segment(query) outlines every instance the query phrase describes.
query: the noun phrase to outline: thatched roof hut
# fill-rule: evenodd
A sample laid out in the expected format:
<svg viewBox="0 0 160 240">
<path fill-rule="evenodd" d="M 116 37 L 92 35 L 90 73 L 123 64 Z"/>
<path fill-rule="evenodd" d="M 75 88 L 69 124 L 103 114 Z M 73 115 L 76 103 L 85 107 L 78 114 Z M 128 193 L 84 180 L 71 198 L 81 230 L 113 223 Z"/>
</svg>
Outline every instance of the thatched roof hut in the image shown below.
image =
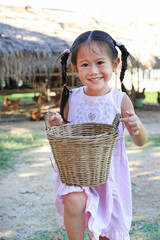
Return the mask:
<svg viewBox="0 0 160 240">
<path fill-rule="evenodd" d="M 45 73 L 46 76 L 50 73 L 54 71 L 56 61 L 58 56 L 64 49 L 68 47 L 68 43 L 65 41 L 56 37 L 47 35 L 47 32 L 41 33 L 43 32 L 37 32 L 38 28 L 33 31 L 29 30 L 22 22 L 21 27 L 15 27 L 13 20 L 13 25 L 7 24 L 1 21 L 0 24 L 0 85 L 1 89 L 6 85 L 5 82 L 10 78 L 17 80 L 24 77 L 31 78 L 32 74 L 36 72 L 39 73 Z M 8 8 L 3 8 L 3 10 Z M 20 16 L 23 17 L 23 14 Z M 32 24 L 32 21 L 29 23 Z M 15 19 L 16 21 L 19 19 Z"/>
<path fill-rule="evenodd" d="M 35 72 L 44 72 L 47 74 L 53 71 L 57 57 L 62 51 L 64 49 L 68 47 L 68 44 L 64 41 L 55 37 L 51 37 L 41 33 L 33 32 L 27 30 L 16 28 L 6 24 L 0 23 L 0 77 L 1 81 L 10 76 L 15 77 L 31 76 Z"/>
<path fill-rule="evenodd" d="M 109 32 L 115 39 L 124 42 L 128 49 L 134 57 L 132 59 L 132 64 L 136 65 L 138 62 L 138 66 L 144 68 L 144 66 L 154 68 L 156 62 L 156 67 L 160 67 L 159 62 L 160 57 L 155 49 L 149 47 L 149 38 L 147 38 L 146 48 L 142 36 L 143 35 L 137 37 L 137 32 L 140 34 L 141 30 L 135 20 L 131 19 L 130 21 L 121 22 L 121 19 L 118 20 L 111 14 L 92 17 L 82 14 L 77 13 L 43 9 L 33 9 L 30 7 L 21 8 L 9 7 L 4 7 L 0 6 L 0 88 L 2 89 L 9 78 L 20 79 L 26 76 L 29 80 L 34 73 L 43 73 L 47 75 L 52 72 L 54 72 L 58 55 L 63 52 L 78 35 L 83 32 L 88 30 L 99 29 Z M 152 27 L 149 23 L 145 23 L 145 32 Z M 158 46 L 157 38 L 154 39 L 152 34 L 152 44 Z M 155 31 L 158 28 L 154 27 Z"/>
</svg>

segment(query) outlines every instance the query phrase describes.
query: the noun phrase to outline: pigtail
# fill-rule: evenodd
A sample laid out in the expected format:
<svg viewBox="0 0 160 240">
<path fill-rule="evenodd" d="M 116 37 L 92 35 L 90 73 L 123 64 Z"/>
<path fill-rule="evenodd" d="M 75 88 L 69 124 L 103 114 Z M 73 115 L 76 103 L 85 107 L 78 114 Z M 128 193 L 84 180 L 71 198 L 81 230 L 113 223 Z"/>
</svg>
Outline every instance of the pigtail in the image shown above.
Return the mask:
<svg viewBox="0 0 160 240">
<path fill-rule="evenodd" d="M 129 53 L 125 47 L 121 42 L 116 42 L 116 46 L 118 46 L 121 52 L 121 57 L 122 65 L 120 75 L 121 89 L 122 91 L 127 93 L 128 94 L 127 90 L 123 82 L 124 77 L 125 73 L 125 72 L 127 69 L 127 58 L 129 55 Z"/>
<path fill-rule="evenodd" d="M 69 96 L 69 93 L 70 91 L 67 86 L 67 60 L 70 53 L 70 51 L 68 48 L 67 51 L 66 49 L 62 55 L 61 56 L 62 75 L 62 81 L 64 88 L 62 94 L 60 105 L 60 113 L 62 117 L 65 122 L 69 122 L 65 119 L 64 118 L 64 109 L 68 100 Z"/>
</svg>

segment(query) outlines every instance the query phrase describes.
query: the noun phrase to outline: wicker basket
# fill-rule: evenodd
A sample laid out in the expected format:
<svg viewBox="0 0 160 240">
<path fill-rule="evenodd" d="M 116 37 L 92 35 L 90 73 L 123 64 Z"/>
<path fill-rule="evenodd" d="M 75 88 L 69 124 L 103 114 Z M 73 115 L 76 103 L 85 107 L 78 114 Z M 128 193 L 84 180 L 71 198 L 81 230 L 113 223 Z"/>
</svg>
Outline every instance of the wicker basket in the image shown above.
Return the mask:
<svg viewBox="0 0 160 240">
<path fill-rule="evenodd" d="M 102 184 L 106 182 L 108 177 L 111 159 L 112 152 L 115 140 L 118 135 L 118 126 L 121 115 L 117 114 L 114 119 L 112 125 L 106 124 L 91 123 L 77 124 L 64 124 L 59 126 L 49 127 L 49 112 L 46 115 L 46 127 L 47 135 L 55 161 L 58 167 L 59 172 L 62 183 L 67 185 L 84 186 L 94 186 Z"/>
</svg>

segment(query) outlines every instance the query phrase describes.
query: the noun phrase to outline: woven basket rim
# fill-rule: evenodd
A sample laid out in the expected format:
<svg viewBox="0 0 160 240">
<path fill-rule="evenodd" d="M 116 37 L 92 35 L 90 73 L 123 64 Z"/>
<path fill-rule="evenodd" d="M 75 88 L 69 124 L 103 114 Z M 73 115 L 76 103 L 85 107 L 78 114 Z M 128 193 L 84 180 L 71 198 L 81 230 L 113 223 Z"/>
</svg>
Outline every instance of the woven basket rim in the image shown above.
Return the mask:
<svg viewBox="0 0 160 240">
<path fill-rule="evenodd" d="M 102 123 L 70 123 L 57 126 L 50 127 L 48 120 L 46 127 L 47 135 L 55 161 L 57 164 L 61 180 L 64 184 L 74 186 L 94 186 L 102 184 L 106 182 L 108 178 L 111 161 L 111 157 L 115 140 L 118 135 L 119 129 L 118 130 L 119 120 L 120 115 L 116 115 L 112 124 Z"/>
<path fill-rule="evenodd" d="M 65 139 L 80 139 L 82 138 L 87 140 L 87 139 L 92 137 L 92 138 L 96 137 L 94 138 L 102 137 L 106 135 L 109 137 L 116 135 L 118 131 L 118 128 L 114 128 L 113 126 L 109 124 L 97 123 L 81 123 L 79 124 L 67 124 L 63 125 L 65 124 L 58 126 L 58 127 L 59 128 L 63 129 L 62 130 L 68 127 L 72 128 L 72 126 L 76 126 L 75 127 L 79 125 L 80 126 L 88 125 L 93 126 L 101 125 L 109 127 L 109 129 L 102 133 L 95 134 L 89 135 L 90 134 L 83 136 L 85 135 L 78 135 L 80 136 L 74 135 L 76 136 L 72 135 L 67 135 L 69 136 L 56 135 L 55 133 L 54 138 Z M 53 134 L 52 130 L 57 129 L 57 128 L 57 126 L 52 126 L 54 127 L 48 127 L 47 132 L 48 137 L 49 137 L 52 135 L 53 138 Z"/>
<path fill-rule="evenodd" d="M 80 143 L 85 142 L 89 144 L 89 140 L 90 141 L 93 143 L 97 141 L 97 140 L 104 142 L 104 138 L 102 138 L 105 135 L 91 135 L 89 136 L 79 136 L 71 137 L 73 136 L 65 137 L 54 137 L 55 141 L 57 140 L 61 141 L 65 141 L 69 140 L 70 141 L 74 141 L 76 143 L 82 144 Z M 116 138 L 118 134 L 118 131 L 115 131 L 115 133 L 111 135 L 111 134 L 106 138 L 106 141 L 108 137 L 108 139 Z M 48 140 L 51 139 L 53 140 L 53 138 L 48 135 Z M 101 138 L 103 139 L 101 140 L 100 138 Z M 80 141 L 82 142 L 79 142 Z"/>
</svg>

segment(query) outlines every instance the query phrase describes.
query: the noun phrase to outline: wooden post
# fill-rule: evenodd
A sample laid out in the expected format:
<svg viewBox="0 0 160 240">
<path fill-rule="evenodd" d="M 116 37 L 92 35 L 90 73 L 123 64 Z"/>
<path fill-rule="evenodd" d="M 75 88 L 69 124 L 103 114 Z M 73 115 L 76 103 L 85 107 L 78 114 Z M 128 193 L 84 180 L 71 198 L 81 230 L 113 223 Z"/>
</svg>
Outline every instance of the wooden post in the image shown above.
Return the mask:
<svg viewBox="0 0 160 240">
<path fill-rule="evenodd" d="M 131 75 L 131 88 L 132 90 L 133 82 L 133 70 L 131 66 L 131 73 L 130 71 Z"/>
<path fill-rule="evenodd" d="M 49 70 L 48 71 L 48 87 L 47 91 L 49 106 L 49 110 L 51 107 L 51 98 L 50 94 L 51 84 L 51 78 Z"/>
<path fill-rule="evenodd" d="M 139 93 L 139 62 L 137 60 L 137 90 Z"/>
</svg>

